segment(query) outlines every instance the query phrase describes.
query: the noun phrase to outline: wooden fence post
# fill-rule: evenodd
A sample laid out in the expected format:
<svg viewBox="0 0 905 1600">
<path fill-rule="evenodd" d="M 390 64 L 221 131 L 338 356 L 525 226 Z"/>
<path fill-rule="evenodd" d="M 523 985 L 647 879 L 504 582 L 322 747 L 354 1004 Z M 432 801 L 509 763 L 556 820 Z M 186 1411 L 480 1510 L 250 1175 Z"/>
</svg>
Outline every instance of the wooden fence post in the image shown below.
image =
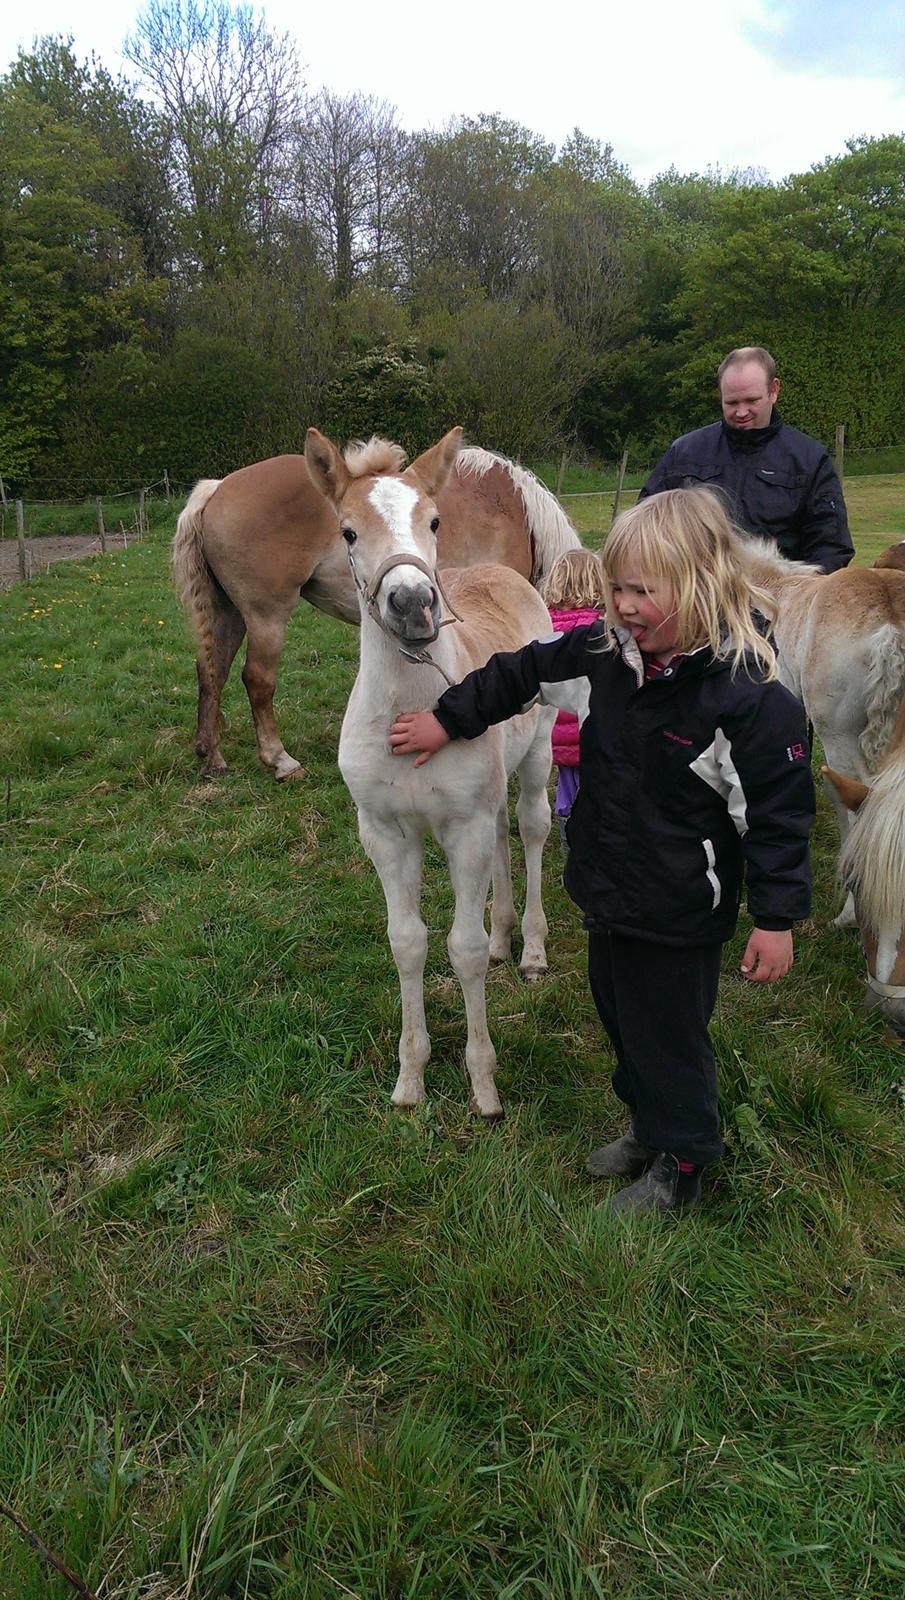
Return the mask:
<svg viewBox="0 0 905 1600">
<path fill-rule="evenodd" d="M 27 577 L 26 554 L 24 527 L 24 512 L 23 503 L 20 499 L 16 499 L 15 503 L 18 552 L 18 562 L 21 581 L 26 581 Z"/>
<path fill-rule="evenodd" d="M 107 550 L 106 541 L 106 534 L 102 498 L 99 494 L 96 498 L 96 504 L 97 522 L 102 553 L 106 554 Z"/>
<path fill-rule="evenodd" d="M 164 468 L 163 477 L 165 492 L 165 497 L 168 504 L 171 500 L 171 489 L 169 480 L 168 471 Z"/>
<path fill-rule="evenodd" d="M 613 501 L 610 527 L 616 519 L 625 475 L 627 469 L 628 455 L 628 451 L 624 450 L 622 455 L 619 468 L 616 488 Z"/>
<path fill-rule="evenodd" d="M 139 540 L 143 539 L 145 535 L 147 525 L 146 518 L 146 495 L 147 491 L 143 486 L 140 490 L 139 503 L 138 528 Z"/>
<path fill-rule="evenodd" d="M 0 475 L 0 502 L 2 502 L 2 508 L 4 515 L 8 510 L 8 502 L 6 490 L 2 475 Z"/>
<path fill-rule="evenodd" d="M 836 425 L 835 436 L 834 465 L 841 485 L 843 479 L 844 469 L 845 424 Z"/>
<path fill-rule="evenodd" d="M 556 498 L 560 497 L 563 482 L 568 459 L 568 452 L 563 451 L 561 456 L 556 491 Z"/>
</svg>

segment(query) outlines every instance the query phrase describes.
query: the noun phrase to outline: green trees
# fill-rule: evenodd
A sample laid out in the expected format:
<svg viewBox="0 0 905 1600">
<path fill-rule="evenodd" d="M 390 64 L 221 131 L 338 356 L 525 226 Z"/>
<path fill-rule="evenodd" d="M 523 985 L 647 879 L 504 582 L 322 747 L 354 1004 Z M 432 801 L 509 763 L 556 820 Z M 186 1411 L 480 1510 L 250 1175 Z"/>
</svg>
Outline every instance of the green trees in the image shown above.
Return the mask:
<svg viewBox="0 0 905 1600">
<path fill-rule="evenodd" d="M 156 270 L 162 257 L 161 217 L 165 178 L 154 162 L 154 119 L 99 66 L 78 67 L 68 44 L 47 40 L 33 54 L 21 56 L 0 87 L 0 235 L 2 239 L 2 287 L 0 291 L 0 460 L 4 476 L 26 478 L 43 452 L 50 447 L 82 363 L 90 353 L 145 333 L 161 310 L 167 286 Z"/>
<path fill-rule="evenodd" d="M 613 457 L 628 445 L 638 465 L 653 458 L 673 435 L 716 416 L 715 366 L 732 345 L 765 342 L 778 358 L 789 419 L 829 440 L 841 421 L 854 448 L 899 440 L 905 399 L 905 139 L 852 139 L 843 154 L 776 185 L 759 173 L 661 174 L 643 190 L 606 145 L 576 130 L 559 151 L 525 127 L 494 115 L 459 119 L 440 131 L 409 133 L 381 100 L 306 90 L 292 40 L 272 32 L 261 12 L 229 0 L 147 0 L 125 49 L 138 82 L 115 79 L 97 62 L 78 63 L 71 40 L 45 39 L 0 76 L 0 473 L 17 489 L 110 488 L 169 470 L 174 479 L 224 472 L 251 458 L 297 447 L 309 422 L 340 435 L 387 431 L 415 450 L 456 421 L 479 443 L 529 457 L 570 441 Z"/>
</svg>

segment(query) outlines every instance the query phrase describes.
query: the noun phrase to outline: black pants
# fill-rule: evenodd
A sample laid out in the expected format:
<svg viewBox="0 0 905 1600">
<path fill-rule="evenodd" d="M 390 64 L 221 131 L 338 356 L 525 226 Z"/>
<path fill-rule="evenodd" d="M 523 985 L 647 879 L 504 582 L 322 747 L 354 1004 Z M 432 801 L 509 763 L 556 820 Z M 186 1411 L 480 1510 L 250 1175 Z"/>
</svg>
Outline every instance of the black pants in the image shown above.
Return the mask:
<svg viewBox="0 0 905 1600">
<path fill-rule="evenodd" d="M 715 1160 L 723 1153 L 717 1094 L 716 1064 L 707 1027 L 717 998 L 722 945 L 691 947 L 671 946 L 626 938 L 600 930 L 589 934 L 589 979 L 593 999 L 617 1059 L 612 1088 L 629 1109 L 636 1138 L 645 1145 L 702 1166 Z"/>
</svg>

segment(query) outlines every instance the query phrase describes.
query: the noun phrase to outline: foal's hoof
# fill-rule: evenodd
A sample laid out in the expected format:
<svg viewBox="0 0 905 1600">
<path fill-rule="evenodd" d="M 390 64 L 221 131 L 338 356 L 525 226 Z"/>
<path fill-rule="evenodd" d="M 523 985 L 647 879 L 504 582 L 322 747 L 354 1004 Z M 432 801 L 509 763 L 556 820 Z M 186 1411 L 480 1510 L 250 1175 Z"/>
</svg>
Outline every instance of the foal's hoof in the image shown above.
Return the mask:
<svg viewBox="0 0 905 1600">
<path fill-rule="evenodd" d="M 505 1115 L 504 1110 L 500 1104 L 489 1110 L 482 1110 L 473 1095 L 468 1106 L 471 1114 L 479 1115 L 486 1124 L 493 1124 L 503 1122 Z"/>
<path fill-rule="evenodd" d="M 222 757 L 217 757 L 208 760 L 203 764 L 201 775 L 204 780 L 212 780 L 225 775 L 228 771 L 228 765 Z"/>
<path fill-rule="evenodd" d="M 533 985 L 538 983 L 547 976 L 548 971 L 547 967 L 532 966 L 520 969 L 520 973 L 524 981 L 529 984 Z"/>
</svg>

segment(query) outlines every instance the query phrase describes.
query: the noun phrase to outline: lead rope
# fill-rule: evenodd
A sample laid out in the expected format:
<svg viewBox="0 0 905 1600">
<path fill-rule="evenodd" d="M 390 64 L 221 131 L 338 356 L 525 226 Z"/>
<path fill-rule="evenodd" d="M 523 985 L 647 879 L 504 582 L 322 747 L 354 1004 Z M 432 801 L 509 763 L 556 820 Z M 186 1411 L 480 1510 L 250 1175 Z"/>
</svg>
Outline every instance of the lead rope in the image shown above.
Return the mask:
<svg viewBox="0 0 905 1600">
<path fill-rule="evenodd" d="M 436 570 L 432 571 L 420 557 L 409 553 L 388 558 L 378 569 L 374 576 L 370 591 L 360 578 L 355 565 L 352 546 L 347 545 L 347 553 L 354 584 L 365 605 L 368 614 L 395 646 L 400 655 L 411 663 L 431 666 L 441 674 L 451 688 L 456 682 L 437 661 L 432 658 L 426 649 L 414 650 L 404 647 L 383 619 L 376 601 L 381 584 L 389 571 L 400 565 L 414 565 L 424 572 L 436 588 L 451 615 L 441 620 L 438 629 L 454 621 L 461 621 L 448 598 Z"/>
</svg>

